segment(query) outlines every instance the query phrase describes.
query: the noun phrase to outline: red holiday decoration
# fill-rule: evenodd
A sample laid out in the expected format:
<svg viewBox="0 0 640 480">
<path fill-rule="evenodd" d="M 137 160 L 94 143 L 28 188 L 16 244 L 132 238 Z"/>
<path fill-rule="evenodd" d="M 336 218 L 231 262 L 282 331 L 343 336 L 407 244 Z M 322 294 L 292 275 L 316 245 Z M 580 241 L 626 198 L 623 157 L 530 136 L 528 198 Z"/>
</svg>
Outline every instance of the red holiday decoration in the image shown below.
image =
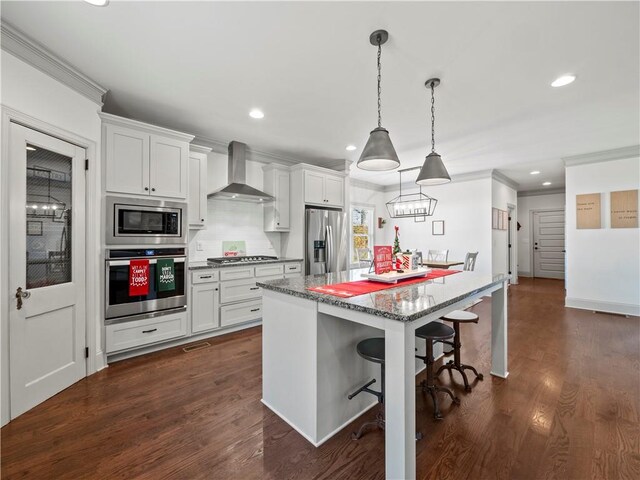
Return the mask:
<svg viewBox="0 0 640 480">
<path fill-rule="evenodd" d="M 380 274 L 390 272 L 393 266 L 392 246 L 374 246 L 374 256 L 375 274 Z"/>
<path fill-rule="evenodd" d="M 144 259 L 140 260 L 130 260 L 129 285 L 129 296 L 135 296 L 148 295 L 149 291 L 149 282 L 150 272 L 148 259 Z"/>
</svg>

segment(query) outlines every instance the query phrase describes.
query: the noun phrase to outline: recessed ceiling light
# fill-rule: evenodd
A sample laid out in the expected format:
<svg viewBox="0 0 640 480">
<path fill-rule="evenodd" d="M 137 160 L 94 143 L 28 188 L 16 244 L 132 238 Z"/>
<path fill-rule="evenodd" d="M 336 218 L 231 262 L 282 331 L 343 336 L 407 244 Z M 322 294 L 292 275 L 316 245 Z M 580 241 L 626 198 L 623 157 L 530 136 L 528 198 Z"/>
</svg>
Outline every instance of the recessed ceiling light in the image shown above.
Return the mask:
<svg viewBox="0 0 640 480">
<path fill-rule="evenodd" d="M 546 186 L 552 185 L 551 184 L 551 182 L 547 181 L 548 182 L 545 182 L 541 185 Z"/>
<path fill-rule="evenodd" d="M 354 145 L 348 145 L 346 148 L 347 151 L 353 151 L 357 149 L 358 148 Z"/>
<path fill-rule="evenodd" d="M 261 119 L 264 117 L 264 113 L 261 110 L 257 109 L 252 109 L 249 114 L 252 118 L 257 119 Z"/>
<path fill-rule="evenodd" d="M 576 77 L 576 75 L 571 74 L 567 74 L 559 77 L 551 83 L 552 88 L 553 87 L 560 87 L 565 86 L 575 81 Z"/>
<path fill-rule="evenodd" d="M 84 0 L 85 2 L 95 6 L 104 6 L 108 5 L 109 1 L 110 0 Z"/>
<path fill-rule="evenodd" d="M 534 170 L 535 171 L 531 171 L 530 174 L 532 175 L 536 175 L 540 174 L 540 171 Z"/>
</svg>

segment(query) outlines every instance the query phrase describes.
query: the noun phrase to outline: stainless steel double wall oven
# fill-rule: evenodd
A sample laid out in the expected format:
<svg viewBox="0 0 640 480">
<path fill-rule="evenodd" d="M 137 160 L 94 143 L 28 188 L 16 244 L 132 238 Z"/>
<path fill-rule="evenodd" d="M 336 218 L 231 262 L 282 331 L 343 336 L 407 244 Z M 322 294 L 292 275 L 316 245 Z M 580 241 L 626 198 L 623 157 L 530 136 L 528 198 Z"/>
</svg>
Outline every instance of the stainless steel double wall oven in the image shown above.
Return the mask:
<svg viewBox="0 0 640 480">
<path fill-rule="evenodd" d="M 151 317 L 186 310 L 187 300 L 186 290 L 187 274 L 187 204 L 183 202 L 172 202 L 109 196 L 106 200 L 107 221 L 105 263 L 105 324 Z M 133 294 L 130 288 L 131 264 L 141 260 L 147 267 L 148 284 L 144 295 Z M 159 260 L 171 260 L 174 278 L 174 288 L 167 290 L 160 287 L 156 270 Z"/>
</svg>

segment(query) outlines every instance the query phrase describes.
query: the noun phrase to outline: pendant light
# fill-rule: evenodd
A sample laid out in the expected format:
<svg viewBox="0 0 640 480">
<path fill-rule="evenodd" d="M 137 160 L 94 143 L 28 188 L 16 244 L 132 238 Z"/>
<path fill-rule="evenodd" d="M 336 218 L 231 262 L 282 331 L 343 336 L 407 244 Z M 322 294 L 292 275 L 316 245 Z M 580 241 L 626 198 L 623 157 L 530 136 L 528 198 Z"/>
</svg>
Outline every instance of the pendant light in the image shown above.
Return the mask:
<svg viewBox="0 0 640 480">
<path fill-rule="evenodd" d="M 378 48 L 377 59 L 377 93 L 378 101 L 377 105 L 378 115 L 378 126 L 370 132 L 370 136 L 357 163 L 357 167 L 364 170 L 377 171 L 384 171 L 396 169 L 400 164 L 397 154 L 389 136 L 389 132 L 381 125 L 381 46 L 388 40 L 388 32 L 384 30 L 377 30 L 370 35 L 370 43 Z"/>
<path fill-rule="evenodd" d="M 432 151 L 425 159 L 424 163 L 416 180 L 417 185 L 437 185 L 447 183 L 451 181 L 450 177 L 440 155 L 435 152 L 435 120 L 434 97 L 434 88 L 440 84 L 440 79 L 436 78 L 431 78 L 425 84 L 426 87 L 431 89 L 431 135 Z"/>
</svg>

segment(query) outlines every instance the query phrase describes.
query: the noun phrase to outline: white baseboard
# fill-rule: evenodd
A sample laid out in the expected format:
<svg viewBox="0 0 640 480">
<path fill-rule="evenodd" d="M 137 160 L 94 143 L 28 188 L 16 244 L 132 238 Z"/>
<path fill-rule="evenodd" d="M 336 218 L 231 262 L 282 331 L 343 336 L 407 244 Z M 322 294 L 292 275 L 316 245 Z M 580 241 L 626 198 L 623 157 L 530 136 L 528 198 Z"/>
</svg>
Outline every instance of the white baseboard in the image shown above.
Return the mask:
<svg viewBox="0 0 640 480">
<path fill-rule="evenodd" d="M 376 400 L 372 401 L 372 403 L 353 416 L 320 440 L 316 442 L 310 437 L 298 428 L 294 423 L 287 419 L 288 418 L 263 399 L 261 399 L 261 402 L 284 421 L 301 435 L 314 446 L 318 447 L 328 440 L 338 432 L 344 428 L 353 421 L 378 404 Z"/>
<path fill-rule="evenodd" d="M 108 367 L 107 361 L 106 359 L 106 355 L 104 352 L 100 351 L 101 352 L 96 353 L 94 363 L 95 361 L 96 372 L 93 373 L 96 373 L 101 370 Z"/>
<path fill-rule="evenodd" d="M 518 276 L 527 277 L 532 277 L 532 275 L 530 271 L 518 271 Z"/>
<path fill-rule="evenodd" d="M 567 297 L 565 299 L 565 307 L 601 312 L 625 315 L 640 316 L 640 305 L 628 304 L 602 301 L 598 301 Z"/>
</svg>

